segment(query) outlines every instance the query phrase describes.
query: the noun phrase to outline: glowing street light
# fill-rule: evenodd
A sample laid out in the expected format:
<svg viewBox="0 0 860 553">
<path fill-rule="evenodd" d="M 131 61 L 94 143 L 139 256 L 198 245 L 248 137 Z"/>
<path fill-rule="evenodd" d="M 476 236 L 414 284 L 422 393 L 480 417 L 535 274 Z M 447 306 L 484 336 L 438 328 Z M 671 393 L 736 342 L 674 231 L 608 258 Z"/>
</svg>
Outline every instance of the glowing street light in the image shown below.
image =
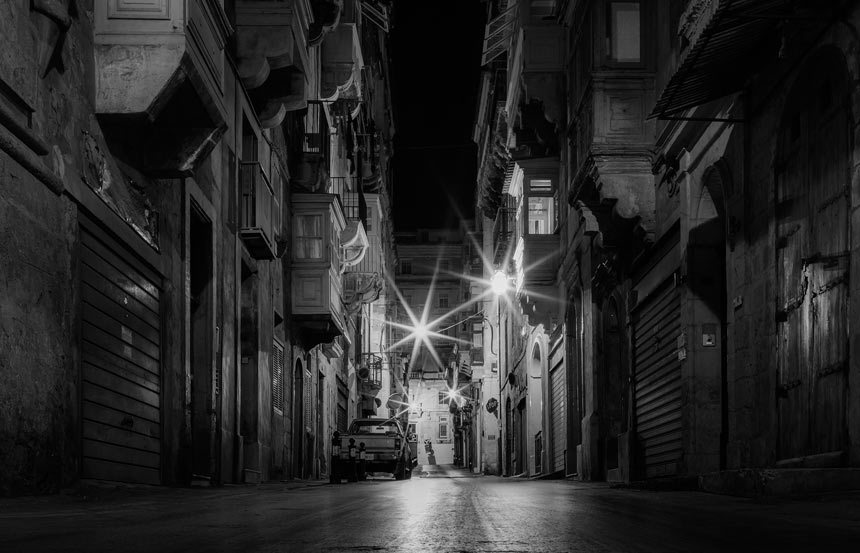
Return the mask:
<svg viewBox="0 0 860 553">
<path fill-rule="evenodd" d="M 502 271 L 496 271 L 493 275 L 490 282 L 490 286 L 493 293 L 497 296 L 502 296 L 507 292 L 508 288 L 508 278 L 506 274 Z"/>
</svg>

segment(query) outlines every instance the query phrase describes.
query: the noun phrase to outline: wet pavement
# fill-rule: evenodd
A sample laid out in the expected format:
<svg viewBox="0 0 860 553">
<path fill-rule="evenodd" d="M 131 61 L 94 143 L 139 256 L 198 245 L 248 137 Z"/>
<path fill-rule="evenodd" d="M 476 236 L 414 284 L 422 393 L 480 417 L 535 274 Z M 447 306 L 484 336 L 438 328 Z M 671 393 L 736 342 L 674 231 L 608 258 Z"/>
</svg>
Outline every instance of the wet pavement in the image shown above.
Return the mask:
<svg viewBox="0 0 860 553">
<path fill-rule="evenodd" d="M 323 552 L 372 551 L 395 552 L 685 552 L 860 552 L 860 492 L 763 501 L 693 492 L 663 492 L 610 488 L 607 484 L 482 476 L 448 467 L 420 467 L 411 480 L 397 481 L 381 475 L 359 483 L 332 485 L 322 482 L 294 482 L 196 489 L 125 487 L 91 487 L 86 493 L 0 500 L 0 552 Z"/>
</svg>

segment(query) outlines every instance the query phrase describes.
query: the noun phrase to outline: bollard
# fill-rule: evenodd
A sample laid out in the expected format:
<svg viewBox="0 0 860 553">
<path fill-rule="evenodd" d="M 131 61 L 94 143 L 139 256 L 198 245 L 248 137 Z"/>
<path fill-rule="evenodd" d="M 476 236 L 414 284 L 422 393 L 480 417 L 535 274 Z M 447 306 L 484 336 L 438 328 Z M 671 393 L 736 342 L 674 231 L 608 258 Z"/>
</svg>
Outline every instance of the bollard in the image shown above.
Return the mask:
<svg viewBox="0 0 860 553">
<path fill-rule="evenodd" d="M 357 454 L 357 450 L 354 438 L 349 438 L 349 453 L 347 473 L 347 478 L 348 482 L 356 482 L 357 480 L 356 474 Z"/>
<path fill-rule="evenodd" d="M 332 438 L 330 477 L 330 483 L 334 484 L 338 484 L 341 482 L 340 475 L 340 435 L 338 431 L 334 431 Z"/>
<path fill-rule="evenodd" d="M 361 482 L 366 480 L 366 451 L 364 442 L 360 442 L 359 446 L 358 455 L 359 462 L 358 469 L 358 478 Z"/>
</svg>

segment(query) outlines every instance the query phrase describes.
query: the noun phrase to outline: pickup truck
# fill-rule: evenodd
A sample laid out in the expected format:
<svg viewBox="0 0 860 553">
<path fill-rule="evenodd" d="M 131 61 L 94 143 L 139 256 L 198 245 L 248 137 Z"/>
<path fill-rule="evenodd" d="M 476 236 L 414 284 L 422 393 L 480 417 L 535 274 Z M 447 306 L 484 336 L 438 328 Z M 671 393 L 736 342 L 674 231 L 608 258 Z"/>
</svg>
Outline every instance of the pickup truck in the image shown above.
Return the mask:
<svg viewBox="0 0 860 553">
<path fill-rule="evenodd" d="M 358 458 L 358 448 L 362 442 L 365 447 L 365 471 L 370 472 L 385 472 L 392 473 L 397 480 L 401 480 L 411 478 L 412 469 L 417 459 L 413 459 L 409 445 L 400 424 L 396 419 L 374 418 L 360 418 L 353 421 L 350 425 L 346 434 L 340 435 L 340 458 L 342 463 L 350 463 L 350 455 L 349 451 L 350 439 L 354 439 L 356 462 Z"/>
</svg>

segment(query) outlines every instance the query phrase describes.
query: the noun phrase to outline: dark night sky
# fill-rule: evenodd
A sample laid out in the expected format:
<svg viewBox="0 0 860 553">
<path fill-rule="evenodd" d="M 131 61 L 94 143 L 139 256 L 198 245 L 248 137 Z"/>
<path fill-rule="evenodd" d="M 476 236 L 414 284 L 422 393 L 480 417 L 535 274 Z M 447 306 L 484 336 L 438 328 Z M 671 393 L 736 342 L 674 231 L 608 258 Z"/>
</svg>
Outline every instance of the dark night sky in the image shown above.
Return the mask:
<svg viewBox="0 0 860 553">
<path fill-rule="evenodd" d="M 394 226 L 397 231 L 425 228 L 457 228 L 459 220 L 457 209 L 468 218 L 474 217 L 473 199 L 477 164 L 477 150 L 471 138 L 475 115 L 478 89 L 485 3 L 478 0 L 394 0 L 394 25 L 391 31 L 392 89 L 396 133 L 394 143 Z"/>
</svg>

